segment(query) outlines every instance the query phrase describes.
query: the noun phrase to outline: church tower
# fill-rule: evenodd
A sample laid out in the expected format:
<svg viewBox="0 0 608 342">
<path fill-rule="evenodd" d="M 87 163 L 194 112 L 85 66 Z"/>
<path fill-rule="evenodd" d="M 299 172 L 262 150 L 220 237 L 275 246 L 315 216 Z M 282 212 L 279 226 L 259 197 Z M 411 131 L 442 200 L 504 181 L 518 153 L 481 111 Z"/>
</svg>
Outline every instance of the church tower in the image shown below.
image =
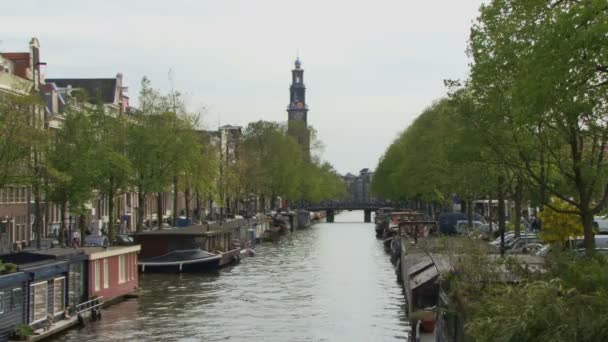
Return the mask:
<svg viewBox="0 0 608 342">
<path fill-rule="evenodd" d="M 287 109 L 288 115 L 288 135 L 295 139 L 299 143 L 303 150 L 306 157 L 310 159 L 310 133 L 308 129 L 307 118 L 308 108 L 305 99 L 305 88 L 303 80 L 303 71 L 299 57 L 295 62 L 295 67 L 292 71 L 292 83 L 290 87 L 290 102 Z"/>
</svg>

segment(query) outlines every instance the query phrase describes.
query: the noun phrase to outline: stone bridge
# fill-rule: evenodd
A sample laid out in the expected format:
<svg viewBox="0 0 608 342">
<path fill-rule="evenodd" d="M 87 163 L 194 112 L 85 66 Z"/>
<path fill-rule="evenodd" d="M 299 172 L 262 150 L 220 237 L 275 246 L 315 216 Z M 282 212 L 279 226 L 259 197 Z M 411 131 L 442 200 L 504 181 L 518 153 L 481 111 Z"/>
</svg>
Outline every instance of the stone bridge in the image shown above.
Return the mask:
<svg viewBox="0 0 608 342">
<path fill-rule="evenodd" d="M 364 222 L 368 223 L 371 222 L 371 213 L 376 211 L 380 208 L 391 207 L 399 207 L 399 204 L 379 201 L 355 202 L 349 201 L 330 201 L 314 204 L 305 205 L 301 208 L 311 211 L 326 211 L 326 222 L 334 222 L 334 216 L 336 211 L 348 210 L 346 211 L 360 210 L 364 210 Z"/>
</svg>

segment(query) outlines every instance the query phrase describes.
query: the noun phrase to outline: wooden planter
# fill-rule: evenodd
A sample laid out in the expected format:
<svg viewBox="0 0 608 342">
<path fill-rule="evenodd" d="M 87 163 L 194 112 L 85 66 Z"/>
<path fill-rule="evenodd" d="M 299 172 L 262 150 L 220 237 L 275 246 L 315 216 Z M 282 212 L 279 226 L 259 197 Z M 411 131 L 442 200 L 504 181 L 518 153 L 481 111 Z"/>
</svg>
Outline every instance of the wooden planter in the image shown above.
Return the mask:
<svg viewBox="0 0 608 342">
<path fill-rule="evenodd" d="M 424 332 L 426 332 L 430 333 L 434 332 L 435 327 L 436 323 L 436 319 L 432 318 L 434 319 L 425 319 L 421 320 L 421 327 Z"/>
</svg>

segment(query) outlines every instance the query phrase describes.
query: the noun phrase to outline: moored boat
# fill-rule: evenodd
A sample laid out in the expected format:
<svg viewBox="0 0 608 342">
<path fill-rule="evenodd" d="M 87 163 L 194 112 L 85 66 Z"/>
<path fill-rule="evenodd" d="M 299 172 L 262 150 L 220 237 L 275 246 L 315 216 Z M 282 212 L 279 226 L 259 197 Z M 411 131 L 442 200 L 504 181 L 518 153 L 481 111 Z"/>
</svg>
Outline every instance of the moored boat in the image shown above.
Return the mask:
<svg viewBox="0 0 608 342">
<path fill-rule="evenodd" d="M 160 272 L 169 273 L 213 271 L 219 269 L 222 258 L 222 254 L 214 254 L 198 249 L 192 249 L 188 250 L 175 250 L 163 255 L 140 260 L 137 265 L 142 272 Z"/>
</svg>

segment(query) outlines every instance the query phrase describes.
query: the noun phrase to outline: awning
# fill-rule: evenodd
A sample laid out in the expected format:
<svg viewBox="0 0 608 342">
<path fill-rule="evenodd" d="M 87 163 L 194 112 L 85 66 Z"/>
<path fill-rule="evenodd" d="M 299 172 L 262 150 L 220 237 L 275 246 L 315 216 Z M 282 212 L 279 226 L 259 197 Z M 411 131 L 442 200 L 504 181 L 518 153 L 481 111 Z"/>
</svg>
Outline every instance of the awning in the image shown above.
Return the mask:
<svg viewBox="0 0 608 342">
<path fill-rule="evenodd" d="M 424 257 L 416 263 L 409 267 L 408 268 L 408 278 L 410 278 L 416 275 L 424 270 L 429 267 L 433 265 L 433 262 L 430 257 Z"/>
<path fill-rule="evenodd" d="M 432 266 L 419 273 L 409 280 L 409 287 L 411 292 L 418 287 L 428 283 L 435 280 L 439 275 L 439 273 L 436 267 Z"/>
</svg>

